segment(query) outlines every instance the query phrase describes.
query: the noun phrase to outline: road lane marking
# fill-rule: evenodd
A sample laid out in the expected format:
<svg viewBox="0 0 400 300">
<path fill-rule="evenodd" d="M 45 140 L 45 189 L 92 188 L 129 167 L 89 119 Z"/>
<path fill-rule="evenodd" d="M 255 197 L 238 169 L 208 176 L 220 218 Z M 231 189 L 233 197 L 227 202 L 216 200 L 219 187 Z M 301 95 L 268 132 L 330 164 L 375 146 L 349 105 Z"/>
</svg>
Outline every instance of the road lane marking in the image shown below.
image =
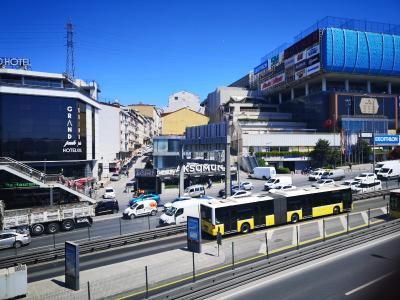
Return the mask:
<svg viewBox="0 0 400 300">
<path fill-rule="evenodd" d="M 391 272 L 377 278 L 358 287 L 344 294 L 347 296 L 348 296 L 358 291 L 375 283 L 389 276 L 390 276 L 396 272 L 394 271 Z"/>
</svg>

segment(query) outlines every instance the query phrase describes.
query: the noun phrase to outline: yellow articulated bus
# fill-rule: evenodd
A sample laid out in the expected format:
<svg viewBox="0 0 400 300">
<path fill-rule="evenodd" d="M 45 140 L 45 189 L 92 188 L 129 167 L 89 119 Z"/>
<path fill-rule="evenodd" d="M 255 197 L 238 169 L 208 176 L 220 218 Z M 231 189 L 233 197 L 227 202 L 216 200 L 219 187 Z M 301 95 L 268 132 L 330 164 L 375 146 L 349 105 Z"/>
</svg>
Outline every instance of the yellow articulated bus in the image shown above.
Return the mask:
<svg viewBox="0 0 400 300">
<path fill-rule="evenodd" d="M 400 218 L 400 189 L 395 189 L 390 192 L 390 215 L 395 218 Z"/>
<path fill-rule="evenodd" d="M 201 217 L 202 231 L 212 236 L 216 236 L 219 230 L 222 235 L 233 233 L 247 233 L 254 229 L 277 225 L 285 224 L 290 222 L 295 223 L 301 220 L 349 211 L 352 209 L 352 196 L 351 189 L 347 187 L 335 187 L 315 188 L 307 188 L 287 191 L 283 191 L 278 193 L 268 193 L 252 196 L 240 198 L 229 198 L 201 203 Z"/>
</svg>

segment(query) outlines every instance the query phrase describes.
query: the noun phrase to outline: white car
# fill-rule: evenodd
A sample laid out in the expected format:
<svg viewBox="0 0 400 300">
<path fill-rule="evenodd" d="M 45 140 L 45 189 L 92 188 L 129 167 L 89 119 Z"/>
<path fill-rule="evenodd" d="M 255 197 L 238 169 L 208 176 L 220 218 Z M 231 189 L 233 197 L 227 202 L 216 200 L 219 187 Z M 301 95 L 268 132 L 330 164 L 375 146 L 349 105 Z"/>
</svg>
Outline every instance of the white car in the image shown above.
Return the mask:
<svg viewBox="0 0 400 300">
<path fill-rule="evenodd" d="M 253 183 L 246 181 L 245 182 L 241 182 L 240 185 L 242 189 L 246 190 L 250 190 L 254 189 L 254 187 Z"/>
<path fill-rule="evenodd" d="M 368 183 L 373 182 L 377 180 L 377 175 L 373 173 L 361 173 L 361 174 L 354 178 L 354 180 L 359 181 L 361 183 Z"/>
<path fill-rule="evenodd" d="M 352 191 L 355 191 L 355 189 L 359 184 L 360 186 L 360 182 L 355 180 L 347 180 L 341 183 L 342 186 L 350 187 Z"/>
<path fill-rule="evenodd" d="M 335 183 L 333 179 L 321 179 L 316 182 L 317 183 L 312 184 L 313 187 L 317 187 L 317 188 L 329 186 L 333 186 Z"/>
<path fill-rule="evenodd" d="M 231 197 L 236 198 L 246 197 L 251 195 L 252 193 L 248 191 L 243 190 L 239 190 L 235 192 L 231 195 Z"/>
<path fill-rule="evenodd" d="M 321 179 L 322 175 L 327 171 L 324 170 L 317 170 L 319 171 L 315 171 L 310 174 L 308 178 L 309 181 L 315 181 Z"/>
<path fill-rule="evenodd" d="M 114 188 L 109 186 L 105 188 L 105 192 L 103 196 L 104 199 L 112 199 L 116 197 L 116 196 Z"/>
<path fill-rule="evenodd" d="M 271 193 L 282 191 L 292 190 L 296 189 L 296 186 L 290 185 L 282 185 L 280 186 L 276 186 L 278 187 L 269 190 L 270 194 Z"/>
<path fill-rule="evenodd" d="M 376 180 L 375 182 L 364 182 L 355 187 L 354 190 L 357 193 L 366 193 L 375 191 L 382 190 L 382 185 L 380 180 Z"/>
</svg>

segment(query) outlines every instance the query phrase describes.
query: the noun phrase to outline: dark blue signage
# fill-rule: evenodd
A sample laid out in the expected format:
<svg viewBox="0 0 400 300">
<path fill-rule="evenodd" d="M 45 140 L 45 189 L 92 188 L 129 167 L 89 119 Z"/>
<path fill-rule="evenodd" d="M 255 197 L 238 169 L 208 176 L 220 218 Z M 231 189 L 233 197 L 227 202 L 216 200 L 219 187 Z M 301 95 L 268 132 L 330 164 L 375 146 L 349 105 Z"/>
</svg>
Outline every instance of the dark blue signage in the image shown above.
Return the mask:
<svg viewBox="0 0 400 300">
<path fill-rule="evenodd" d="M 187 216 L 187 240 L 188 250 L 192 252 L 199 253 L 201 253 L 201 232 L 200 219 L 196 217 Z"/>
<path fill-rule="evenodd" d="M 254 74 L 257 74 L 264 70 L 268 68 L 268 61 L 266 61 L 254 68 Z"/>
<path fill-rule="evenodd" d="M 375 135 L 374 137 L 374 141 L 375 145 L 396 145 L 400 144 L 399 141 L 399 135 Z"/>
<path fill-rule="evenodd" d="M 76 291 L 80 289 L 79 282 L 79 275 L 80 271 L 79 256 L 80 249 L 78 244 L 71 242 L 65 242 L 65 286 Z"/>
</svg>

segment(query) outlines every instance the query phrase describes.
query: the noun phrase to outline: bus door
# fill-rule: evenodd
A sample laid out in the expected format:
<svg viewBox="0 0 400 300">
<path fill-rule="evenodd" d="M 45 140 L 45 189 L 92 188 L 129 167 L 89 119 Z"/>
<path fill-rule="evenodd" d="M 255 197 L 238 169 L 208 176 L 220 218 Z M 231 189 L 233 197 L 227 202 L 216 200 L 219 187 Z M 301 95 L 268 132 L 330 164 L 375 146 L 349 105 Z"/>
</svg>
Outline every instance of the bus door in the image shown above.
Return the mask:
<svg viewBox="0 0 400 300">
<path fill-rule="evenodd" d="M 299 197 L 303 198 L 301 202 L 302 204 L 302 214 L 303 218 L 312 217 L 312 209 L 313 205 L 312 204 L 313 202 L 311 198 L 312 195 L 308 195 L 306 196 L 301 196 Z"/>
<path fill-rule="evenodd" d="M 274 201 L 274 209 L 275 221 L 275 225 L 283 224 L 287 223 L 287 200 L 285 197 L 281 197 L 279 198 L 275 198 Z"/>
<path fill-rule="evenodd" d="M 235 220 L 232 220 L 232 215 L 230 210 L 226 208 L 220 208 L 216 209 L 216 219 L 218 222 L 224 224 L 224 233 L 232 231 L 232 225 L 233 221 L 236 225 L 236 217 Z"/>
</svg>

